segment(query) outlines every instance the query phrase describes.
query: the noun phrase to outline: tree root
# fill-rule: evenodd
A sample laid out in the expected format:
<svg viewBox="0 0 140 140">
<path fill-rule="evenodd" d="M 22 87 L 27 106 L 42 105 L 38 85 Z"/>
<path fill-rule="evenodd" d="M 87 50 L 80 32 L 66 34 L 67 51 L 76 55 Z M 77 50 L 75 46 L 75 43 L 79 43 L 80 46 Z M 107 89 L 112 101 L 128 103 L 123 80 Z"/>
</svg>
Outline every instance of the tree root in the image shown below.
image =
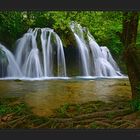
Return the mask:
<svg viewBox="0 0 140 140">
<path fill-rule="evenodd" d="M 115 128 L 127 128 L 131 125 L 127 122 L 125 123 L 124 123 L 117 127 Z"/>
<path fill-rule="evenodd" d="M 113 128 L 115 127 L 111 124 L 105 122 L 99 121 L 95 121 L 95 124 L 103 127 L 109 128 Z"/>
<path fill-rule="evenodd" d="M 16 123 L 16 122 L 24 120 L 24 119 L 29 117 L 30 116 L 32 115 L 28 115 L 26 116 L 21 117 L 19 116 L 21 118 L 18 118 L 12 121 L 8 122 L 8 124 L 11 124 L 9 125 Z"/>
<path fill-rule="evenodd" d="M 53 121 L 51 120 L 49 120 L 49 121 L 42 124 L 34 128 L 37 128 L 35 129 L 42 128 L 43 128 L 47 125 Z"/>
<path fill-rule="evenodd" d="M 94 119 L 89 119 L 77 121 L 73 121 L 73 124 L 77 124 L 75 125 L 80 124 L 85 124 L 92 123 L 98 121 L 102 121 L 106 123 L 111 123 L 111 121 L 106 119 L 107 118 L 92 118 Z"/>
<path fill-rule="evenodd" d="M 50 118 L 50 120 L 61 123 L 65 122 L 69 122 L 73 120 L 72 118 Z"/>
<path fill-rule="evenodd" d="M 80 115 L 73 118 L 73 120 L 81 120 L 93 118 L 98 117 L 105 117 L 109 114 L 113 114 L 113 117 L 115 117 L 123 115 L 128 114 L 128 111 L 129 113 L 130 109 L 124 109 L 122 110 L 123 109 L 120 110 L 108 111 L 96 112 L 88 114 Z"/>
</svg>

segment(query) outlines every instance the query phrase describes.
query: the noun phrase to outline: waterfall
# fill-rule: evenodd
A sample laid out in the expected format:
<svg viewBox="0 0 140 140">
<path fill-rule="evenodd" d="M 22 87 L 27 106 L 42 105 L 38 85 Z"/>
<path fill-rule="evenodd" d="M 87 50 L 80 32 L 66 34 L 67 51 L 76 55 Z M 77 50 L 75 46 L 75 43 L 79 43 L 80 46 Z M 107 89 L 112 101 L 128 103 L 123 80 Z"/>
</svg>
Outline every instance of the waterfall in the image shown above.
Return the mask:
<svg viewBox="0 0 140 140">
<path fill-rule="evenodd" d="M 71 28 L 74 34 L 77 44 L 77 45 L 79 51 L 80 57 L 82 64 L 80 69 L 82 69 L 82 72 L 84 76 L 90 76 L 89 68 L 90 70 L 89 61 L 89 51 L 85 43 L 84 36 L 82 29 L 80 25 L 81 24 L 71 24 Z"/>
<path fill-rule="evenodd" d="M 9 77 L 13 77 L 17 76 L 21 77 L 22 75 L 22 74 L 18 65 L 17 64 L 13 55 L 7 48 L 6 50 L 6 47 L 1 44 L 0 45 L 0 67 L 1 77 L 5 77 L 5 76 Z"/>
<path fill-rule="evenodd" d="M 121 76 L 122 75 L 119 68 L 117 64 L 113 58 L 109 50 L 106 46 L 101 46 L 101 50 L 104 58 L 110 63 L 116 72 L 117 74 Z"/>
<path fill-rule="evenodd" d="M 0 44 L 0 78 L 12 77 L 21 78 L 36 78 L 57 77 L 67 77 L 67 73 L 66 64 L 67 57 L 64 52 L 64 48 L 61 40 L 57 33 L 53 29 L 47 28 L 36 28 L 34 29 L 30 28 L 21 38 L 16 41 L 15 45 L 15 49 L 14 53 L 10 52 L 6 47 Z M 78 59 L 79 67 L 76 64 L 74 65 L 76 69 L 79 69 L 80 72 L 78 76 L 94 77 L 95 76 L 102 77 L 106 77 L 123 76 L 120 71 L 119 67 L 113 58 L 109 50 L 106 46 L 99 46 L 87 28 L 83 27 L 79 24 L 75 22 L 71 22 L 70 26 L 77 45 L 77 49 L 79 58 L 77 59 L 75 63 L 77 63 Z M 71 57 L 69 57 L 71 62 L 72 61 Z"/>
<path fill-rule="evenodd" d="M 48 28 L 36 28 L 33 30 L 34 29 L 29 29 L 27 33 L 24 34 L 22 38 L 17 41 L 17 45 L 15 53 L 16 60 L 20 67 L 22 72 L 25 77 L 31 77 L 35 78 L 44 77 L 50 77 L 55 76 L 66 77 L 66 69 L 65 58 L 64 54 L 63 47 L 61 40 L 59 37 L 52 29 Z M 53 69 L 54 67 L 54 60 L 53 60 L 56 56 L 57 62 L 57 72 Z M 39 41 L 40 43 L 40 44 L 38 43 Z"/>
<path fill-rule="evenodd" d="M 82 74 L 83 72 L 82 76 L 117 76 L 121 76 L 120 70 L 115 61 L 111 55 L 111 54 L 108 48 L 106 47 L 100 47 L 97 43 L 94 38 L 86 28 L 84 28 L 79 24 L 75 22 L 72 22 L 70 25 L 70 27 L 74 35 L 76 41 L 80 56 L 81 56 L 79 61 L 83 62 L 82 63 L 82 67 L 81 65 L 83 71 Z"/>
</svg>

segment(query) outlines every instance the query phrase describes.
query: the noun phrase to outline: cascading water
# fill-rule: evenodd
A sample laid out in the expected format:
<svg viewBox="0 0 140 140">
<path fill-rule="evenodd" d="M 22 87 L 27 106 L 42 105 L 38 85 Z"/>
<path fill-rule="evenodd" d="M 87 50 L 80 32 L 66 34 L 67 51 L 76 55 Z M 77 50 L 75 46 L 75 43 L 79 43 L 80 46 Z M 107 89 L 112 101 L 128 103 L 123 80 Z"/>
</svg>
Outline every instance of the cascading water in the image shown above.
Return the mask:
<svg viewBox="0 0 140 140">
<path fill-rule="evenodd" d="M 29 29 L 21 38 L 16 41 L 16 45 L 14 55 L 10 52 L 7 48 L 0 44 L 0 77 L 3 78 L 9 77 L 22 78 L 34 78 L 57 77 L 67 77 L 66 68 L 65 56 L 62 42 L 59 36 L 52 29 L 48 28 L 37 28 L 33 29 Z M 118 76 L 124 76 L 120 72 L 120 70 L 116 63 L 112 57 L 110 52 L 108 48 L 104 46 L 100 47 L 96 42 L 94 38 L 87 29 L 82 27 L 78 23 L 72 22 L 70 26 L 75 38 L 77 45 L 77 47 L 80 58 L 79 62 L 81 63 L 80 70 L 83 72 L 77 76 L 84 76 L 88 77 L 93 76 L 100 76 L 98 77 L 107 76 L 111 77 Z M 77 67 L 77 65 L 74 66 Z"/>
<path fill-rule="evenodd" d="M 25 77 L 31 77 L 35 78 L 44 77 L 50 77 L 55 76 L 62 77 L 66 77 L 66 68 L 65 59 L 62 42 L 61 41 L 59 37 L 52 29 L 48 28 L 36 28 L 35 30 L 31 29 L 29 29 L 27 33 L 25 33 L 23 37 L 17 41 L 17 47 L 15 53 L 15 57 L 17 62 L 20 67 L 22 72 Z M 57 64 L 57 71 L 53 70 L 55 58 L 57 59 L 56 66 Z M 40 44 L 37 43 L 40 42 Z"/>
<path fill-rule="evenodd" d="M 121 75 L 120 76 L 122 75 L 119 68 L 117 64 L 113 58 L 109 50 L 106 46 L 102 46 L 100 47 L 104 58 L 111 64 L 115 71 L 116 71 L 117 75 Z"/>
<path fill-rule="evenodd" d="M 83 76 L 90 76 L 90 71 L 89 73 L 90 68 L 89 61 L 89 51 L 87 47 L 86 46 L 85 40 L 84 39 L 84 35 L 81 27 L 80 24 L 75 24 L 74 21 L 71 25 L 71 28 L 74 34 L 77 44 L 77 45 L 79 52 L 82 64 L 81 68 L 82 70 Z"/>
<path fill-rule="evenodd" d="M 120 72 L 119 68 L 114 60 L 111 55 L 109 49 L 108 51 L 107 47 L 100 47 L 96 42 L 94 38 L 86 28 L 84 28 L 75 22 L 72 22 L 70 26 L 72 31 L 74 34 L 75 39 L 77 43 L 78 48 L 80 56 L 81 56 L 80 58 L 81 64 L 82 64 L 80 69 L 82 69 L 82 76 L 121 76 L 122 74 Z"/>
<path fill-rule="evenodd" d="M 1 74 L 0 76 L 2 77 L 9 76 L 7 77 L 17 76 L 21 77 L 22 75 L 22 74 L 19 67 L 16 62 L 14 57 L 12 53 L 8 50 L 1 44 L 0 45 L 0 74 Z"/>
</svg>

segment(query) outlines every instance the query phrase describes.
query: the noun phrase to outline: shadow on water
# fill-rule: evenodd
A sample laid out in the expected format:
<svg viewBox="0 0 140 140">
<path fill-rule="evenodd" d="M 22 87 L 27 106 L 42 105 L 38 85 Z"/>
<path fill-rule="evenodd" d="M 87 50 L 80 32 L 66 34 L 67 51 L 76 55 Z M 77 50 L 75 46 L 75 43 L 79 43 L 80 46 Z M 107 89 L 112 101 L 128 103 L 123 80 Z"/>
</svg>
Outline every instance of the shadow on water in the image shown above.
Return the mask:
<svg viewBox="0 0 140 140">
<path fill-rule="evenodd" d="M 7 80 L 1 81 L 0 82 L 0 97 L 22 97 L 25 102 L 30 106 L 32 107 L 32 111 L 36 114 L 42 116 L 47 115 L 51 115 L 53 114 L 53 110 L 57 108 L 61 105 L 75 103 L 82 103 L 90 101 L 95 101 L 99 100 L 107 102 L 124 99 L 130 99 L 131 97 L 131 93 L 130 84 L 128 80 L 129 79 L 103 79 L 85 80 L 81 79 L 77 80 L 78 79 L 58 80 L 54 79 L 54 80 L 35 81 L 29 82 L 31 81 L 17 81 L 12 80 L 6 81 Z"/>
</svg>

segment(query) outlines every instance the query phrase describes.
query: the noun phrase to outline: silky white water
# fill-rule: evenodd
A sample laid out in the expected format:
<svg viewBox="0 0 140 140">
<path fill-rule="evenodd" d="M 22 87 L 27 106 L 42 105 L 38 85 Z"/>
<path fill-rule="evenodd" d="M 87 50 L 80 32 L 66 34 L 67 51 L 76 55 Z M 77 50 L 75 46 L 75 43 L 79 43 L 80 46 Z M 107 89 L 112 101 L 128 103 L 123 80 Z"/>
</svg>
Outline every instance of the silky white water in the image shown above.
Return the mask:
<svg viewBox="0 0 140 140">
<path fill-rule="evenodd" d="M 34 78 L 45 77 L 51 77 L 56 76 L 61 77 L 66 77 L 66 69 L 65 58 L 64 54 L 63 47 L 61 40 L 59 37 L 52 29 L 48 28 L 36 28 L 35 30 L 29 29 L 27 33 L 25 33 L 23 37 L 17 41 L 17 45 L 15 53 L 15 57 L 18 64 L 21 69 L 22 72 L 24 77 L 30 77 Z M 55 57 L 57 59 L 56 63 L 57 71 L 54 70 L 54 61 Z M 37 44 L 37 40 L 39 42 L 41 42 L 41 44 Z"/>
<path fill-rule="evenodd" d="M 47 28 L 37 28 L 33 29 L 29 29 L 21 38 L 16 41 L 15 51 L 13 53 L 0 43 L 0 78 L 3 79 L 37 79 L 62 78 L 67 79 L 68 76 L 67 71 L 67 65 L 66 61 L 67 57 L 65 54 L 63 45 L 61 40 L 57 33 L 55 33 L 53 29 Z M 88 78 L 97 77 L 123 77 L 117 64 L 113 58 L 109 50 L 106 46 L 99 46 L 94 38 L 86 28 L 84 28 L 79 24 L 73 22 L 69 25 L 73 33 L 75 40 L 77 44 L 77 49 L 80 57 L 78 61 L 81 62 L 80 68 L 76 65 L 74 66 L 82 72 L 76 75 L 78 77 L 84 77 Z"/>
<path fill-rule="evenodd" d="M 22 77 L 22 74 L 18 65 L 16 61 L 15 60 L 15 59 L 12 53 L 1 44 L 0 45 L 0 73 L 1 77 L 7 77 L 5 76 L 11 77 L 15 77 L 13 76 L 17 77 L 18 75 L 18 77 Z"/>
<path fill-rule="evenodd" d="M 80 59 L 82 63 L 81 64 L 81 68 L 83 76 L 111 76 L 109 77 L 116 76 L 121 76 L 120 70 L 117 64 L 114 60 L 108 48 L 106 47 L 100 47 L 97 43 L 94 38 L 86 28 L 84 28 L 77 23 L 73 22 L 72 22 L 70 26 L 72 31 L 74 34 L 75 39 L 77 43 L 78 48 L 80 56 L 81 56 Z"/>
</svg>

